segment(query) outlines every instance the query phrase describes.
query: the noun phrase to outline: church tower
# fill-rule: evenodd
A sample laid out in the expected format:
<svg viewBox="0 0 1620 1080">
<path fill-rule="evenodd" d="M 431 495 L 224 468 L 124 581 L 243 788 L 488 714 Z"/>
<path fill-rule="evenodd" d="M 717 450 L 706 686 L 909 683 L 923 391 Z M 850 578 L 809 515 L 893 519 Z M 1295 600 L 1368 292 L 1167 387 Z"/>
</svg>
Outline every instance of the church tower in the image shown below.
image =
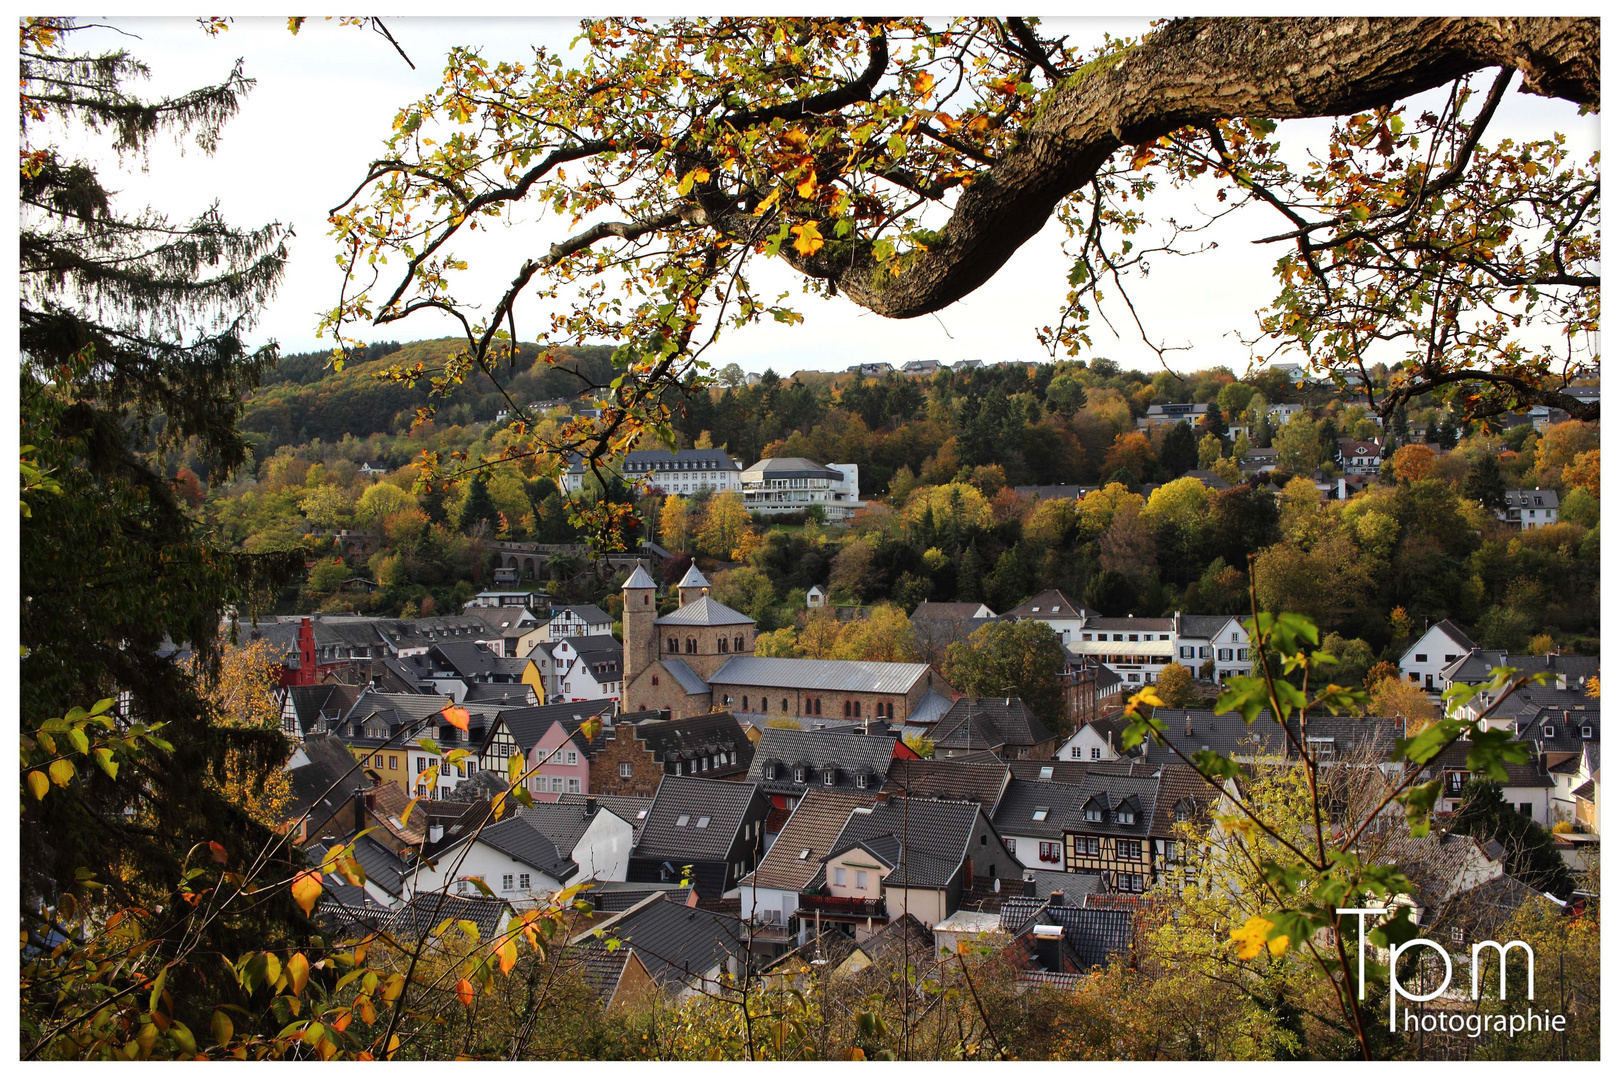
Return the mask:
<svg viewBox="0 0 1620 1080">
<path fill-rule="evenodd" d="M 655 624 L 657 616 L 656 585 L 643 567 L 639 564 L 624 584 L 622 624 L 624 649 L 623 684 L 627 691 L 632 682 L 653 663 L 658 654 L 657 631 Z"/>
<path fill-rule="evenodd" d="M 682 607 L 707 595 L 710 588 L 710 583 L 693 563 L 677 585 L 677 592 L 679 603 Z"/>
</svg>

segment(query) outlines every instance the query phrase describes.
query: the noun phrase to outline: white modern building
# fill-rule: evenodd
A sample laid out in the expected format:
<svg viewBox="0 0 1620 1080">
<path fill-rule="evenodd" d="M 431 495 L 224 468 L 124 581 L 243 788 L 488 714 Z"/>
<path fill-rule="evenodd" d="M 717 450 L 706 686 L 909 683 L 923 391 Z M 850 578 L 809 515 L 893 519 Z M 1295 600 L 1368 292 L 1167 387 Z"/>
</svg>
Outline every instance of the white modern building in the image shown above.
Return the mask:
<svg viewBox="0 0 1620 1080">
<path fill-rule="evenodd" d="M 803 458 L 771 458 L 762 460 L 740 473 L 740 482 L 745 506 L 749 511 L 768 515 L 803 512 L 814 506 L 823 506 L 829 521 L 847 521 L 860 506 L 858 465 L 852 464 L 821 465 Z"/>
<path fill-rule="evenodd" d="M 1510 490 L 1506 492 L 1507 511 L 1497 511 L 1497 516 L 1511 527 L 1528 530 L 1556 523 L 1558 519 L 1559 497 L 1555 490 L 1537 488 L 1532 490 Z"/>
</svg>

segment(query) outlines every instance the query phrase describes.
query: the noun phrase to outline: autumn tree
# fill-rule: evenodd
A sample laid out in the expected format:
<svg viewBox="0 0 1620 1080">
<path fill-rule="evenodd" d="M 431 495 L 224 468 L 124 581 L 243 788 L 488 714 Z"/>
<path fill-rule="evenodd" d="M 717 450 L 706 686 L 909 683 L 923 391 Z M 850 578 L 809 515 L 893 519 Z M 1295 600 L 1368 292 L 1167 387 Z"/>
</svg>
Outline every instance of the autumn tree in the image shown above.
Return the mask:
<svg viewBox="0 0 1620 1080">
<path fill-rule="evenodd" d="M 966 694 L 981 696 L 1012 696 L 1020 698 L 1054 734 L 1063 735 L 1072 729 L 1059 676 L 1066 662 L 1063 647 L 1055 631 L 1044 623 L 1028 620 L 989 623 L 974 630 L 966 641 L 950 645 L 943 673 L 952 686 Z"/>
<path fill-rule="evenodd" d="M 1167 707 L 1180 708 L 1190 703 L 1196 697 L 1192 670 L 1172 660 L 1161 669 L 1154 683 L 1159 697 Z"/>
<path fill-rule="evenodd" d="M 695 530 L 691 517 L 690 500 L 683 496 L 671 494 L 665 497 L 659 515 L 659 534 L 662 544 L 671 552 L 685 552 L 690 550 Z"/>
<path fill-rule="evenodd" d="M 1417 481 L 1425 478 L 1433 467 L 1436 459 L 1434 451 L 1424 444 L 1414 443 L 1403 446 L 1396 450 L 1390 461 L 1391 469 L 1398 480 Z"/>
<path fill-rule="evenodd" d="M 1438 713 L 1423 687 L 1394 675 L 1385 677 L 1370 689 L 1368 715 L 1405 718 L 1412 733 L 1420 730 L 1437 718 Z"/>
<path fill-rule="evenodd" d="M 701 553 L 720 559 L 728 559 L 749 525 L 749 516 L 739 493 L 728 491 L 715 495 L 709 499 L 704 509 L 701 525 L 696 529 L 695 542 Z"/>
</svg>

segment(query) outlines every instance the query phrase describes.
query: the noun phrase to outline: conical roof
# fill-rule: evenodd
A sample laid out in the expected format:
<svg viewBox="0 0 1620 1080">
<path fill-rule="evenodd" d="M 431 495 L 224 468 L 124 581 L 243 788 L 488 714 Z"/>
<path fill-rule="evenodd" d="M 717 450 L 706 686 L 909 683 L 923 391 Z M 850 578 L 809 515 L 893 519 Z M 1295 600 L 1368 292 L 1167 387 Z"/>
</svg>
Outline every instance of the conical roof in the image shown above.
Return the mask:
<svg viewBox="0 0 1620 1080">
<path fill-rule="evenodd" d="M 699 571 L 695 564 L 690 565 L 686 573 L 678 584 L 677 588 L 709 587 L 710 583 Z"/>
<path fill-rule="evenodd" d="M 638 563 L 633 573 L 626 581 L 622 587 L 624 589 L 635 589 L 640 588 L 655 589 L 656 585 L 645 569 Z"/>
</svg>

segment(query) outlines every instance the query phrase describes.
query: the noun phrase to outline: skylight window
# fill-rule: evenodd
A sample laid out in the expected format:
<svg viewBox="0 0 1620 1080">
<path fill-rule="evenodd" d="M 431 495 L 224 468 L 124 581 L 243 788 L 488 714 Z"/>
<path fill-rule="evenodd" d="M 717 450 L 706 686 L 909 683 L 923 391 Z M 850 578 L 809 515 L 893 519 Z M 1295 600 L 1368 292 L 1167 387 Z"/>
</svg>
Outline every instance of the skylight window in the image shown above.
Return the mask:
<svg viewBox="0 0 1620 1080">
<path fill-rule="evenodd" d="M 807 849 L 802 849 L 798 856 L 798 860 L 807 860 L 810 854 L 810 849 L 806 848 Z"/>
<path fill-rule="evenodd" d="M 1040 779 L 1049 780 L 1054 776 L 1054 771 L 1052 766 L 1042 766 L 1040 770 Z"/>
<path fill-rule="evenodd" d="M 676 827 L 683 827 L 687 826 L 690 820 L 689 815 L 683 814 L 677 817 L 675 824 Z"/>
<path fill-rule="evenodd" d="M 1048 818 L 1049 811 L 1049 807 L 1037 807 L 1034 811 L 1032 817 L 1033 821 L 1044 821 Z"/>
<path fill-rule="evenodd" d="M 700 829 L 704 829 L 708 827 L 711 819 L 709 816 L 700 816 L 697 820 L 696 827 Z"/>
</svg>

